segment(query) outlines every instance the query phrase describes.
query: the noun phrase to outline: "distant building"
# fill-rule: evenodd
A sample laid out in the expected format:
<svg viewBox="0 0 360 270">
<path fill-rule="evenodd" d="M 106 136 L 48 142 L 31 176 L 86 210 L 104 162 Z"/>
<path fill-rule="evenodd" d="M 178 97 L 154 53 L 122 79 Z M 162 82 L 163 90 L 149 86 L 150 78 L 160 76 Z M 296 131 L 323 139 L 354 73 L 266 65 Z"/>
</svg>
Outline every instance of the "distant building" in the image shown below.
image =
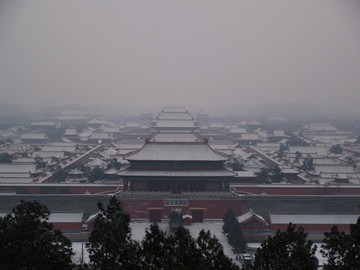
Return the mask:
<svg viewBox="0 0 360 270">
<path fill-rule="evenodd" d="M 192 134 L 159 134 L 147 141 L 141 149 L 125 157 L 130 163 L 130 167 L 124 170 L 119 173 L 124 182 L 125 189 L 133 191 L 159 191 L 176 193 L 187 192 L 200 192 L 215 191 L 219 192 L 229 189 L 229 183 L 235 173 L 224 168 L 223 163 L 229 158 L 212 150 L 206 141 L 201 140 Z"/>
</svg>

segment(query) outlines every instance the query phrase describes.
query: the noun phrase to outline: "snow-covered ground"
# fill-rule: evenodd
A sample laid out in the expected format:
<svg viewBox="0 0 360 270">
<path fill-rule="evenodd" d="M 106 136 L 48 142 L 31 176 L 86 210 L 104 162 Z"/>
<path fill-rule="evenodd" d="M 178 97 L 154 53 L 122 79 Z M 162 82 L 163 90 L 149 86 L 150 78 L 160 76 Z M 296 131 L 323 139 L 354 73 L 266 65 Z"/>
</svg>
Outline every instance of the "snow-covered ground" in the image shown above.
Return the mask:
<svg viewBox="0 0 360 270">
<path fill-rule="evenodd" d="M 222 235 L 222 230 L 223 222 L 213 222 L 195 223 L 190 226 L 185 227 L 189 230 L 194 239 L 198 237 L 199 233 L 202 229 L 208 230 L 219 239 L 224 248 L 224 252 L 228 257 L 232 258 L 234 262 L 240 264 L 240 262 L 235 260 L 235 255 L 232 251 L 232 247 L 228 244 L 226 236 Z M 150 222 L 134 222 L 130 224 L 132 231 L 132 238 L 135 240 L 140 241 L 144 238 L 145 234 L 145 229 L 150 227 Z M 81 258 L 83 255 L 83 262 L 88 263 L 89 261 L 89 257 L 87 251 L 85 247 L 85 243 L 78 242 L 74 242 L 73 247 L 75 254 L 73 258 L 74 263 L 81 263 Z M 169 227 L 169 223 L 160 223 L 159 225 L 163 231 L 168 231 Z"/>
</svg>

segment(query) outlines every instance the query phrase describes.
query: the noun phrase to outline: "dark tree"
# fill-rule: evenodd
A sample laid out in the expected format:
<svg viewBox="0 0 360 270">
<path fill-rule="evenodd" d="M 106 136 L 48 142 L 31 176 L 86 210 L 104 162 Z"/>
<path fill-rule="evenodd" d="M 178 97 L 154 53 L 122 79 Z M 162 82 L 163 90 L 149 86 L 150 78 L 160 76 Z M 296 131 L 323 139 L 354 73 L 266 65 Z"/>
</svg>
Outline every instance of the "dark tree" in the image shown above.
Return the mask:
<svg viewBox="0 0 360 270">
<path fill-rule="evenodd" d="M 1 153 L 0 156 L 0 163 L 12 163 L 12 158 L 10 154 L 8 153 Z"/>
<path fill-rule="evenodd" d="M 105 210 L 102 203 L 98 203 L 99 213 L 94 223 L 94 227 L 89 237 L 89 241 L 86 245 L 91 262 L 101 269 L 141 269 L 140 264 L 140 249 L 139 244 L 131 239 L 130 216 L 124 212 L 122 205 L 114 195 L 110 200 Z"/>
<path fill-rule="evenodd" d="M 270 177 L 272 181 L 273 182 L 278 183 L 282 181 L 283 179 L 283 174 L 281 170 L 277 165 L 276 167 L 272 168 L 271 175 L 270 173 Z"/>
<path fill-rule="evenodd" d="M 334 154 L 342 154 L 343 152 L 343 151 L 342 147 L 338 144 L 337 145 L 333 145 L 330 149 L 330 152 Z"/>
<path fill-rule="evenodd" d="M 296 151 L 294 161 L 294 163 L 300 163 L 300 157 L 302 156 L 300 152 L 298 151 Z"/>
<path fill-rule="evenodd" d="M 246 251 L 246 242 L 243 234 L 242 229 L 240 224 L 234 215 L 233 211 L 229 208 L 228 212 L 225 215 L 223 219 L 224 223 L 223 227 L 223 231 L 226 235 L 228 240 L 228 242 L 233 248 L 235 253 L 241 253 Z"/>
<path fill-rule="evenodd" d="M 201 269 L 201 264 L 202 260 L 201 257 L 201 253 L 197 247 L 195 240 L 191 236 L 188 230 L 181 226 L 177 228 L 175 234 L 169 237 L 169 242 L 172 247 L 172 251 L 169 255 L 172 260 L 174 265 L 172 269 L 177 270 L 184 270 Z"/>
<path fill-rule="evenodd" d="M 165 232 L 161 230 L 157 224 L 151 224 L 149 229 L 146 230 L 144 240 L 143 238 L 142 245 L 143 268 L 149 270 L 166 269 L 170 269 L 174 263 L 172 257 L 174 252 L 168 237 Z"/>
<path fill-rule="evenodd" d="M 360 269 L 360 218 L 358 218 L 357 223 L 350 225 L 350 233 L 340 232 L 336 226 L 332 227 L 330 232 L 325 232 L 325 237 L 321 252 L 323 257 L 327 259 L 327 262 L 324 266 L 323 270 L 353 270 Z"/>
<path fill-rule="evenodd" d="M 54 176 L 54 180 L 57 182 L 64 182 L 68 176 L 69 174 L 69 173 L 66 169 L 60 168 L 52 175 Z"/>
<path fill-rule="evenodd" d="M 292 134 L 288 141 L 288 145 L 291 146 L 309 146 L 310 144 L 308 143 L 300 137 L 293 135 Z"/>
<path fill-rule="evenodd" d="M 314 169 L 313 158 L 309 156 L 307 156 L 304 160 L 302 166 L 300 168 L 306 171 L 310 171 Z"/>
<path fill-rule="evenodd" d="M 316 246 L 312 248 L 312 242 L 307 239 L 307 235 L 302 227 L 296 229 L 295 226 L 290 223 L 286 231 L 278 231 L 275 236 L 271 237 L 262 242 L 261 246 L 257 249 L 254 262 L 246 266 L 242 269 L 250 269 L 254 270 L 261 269 L 282 270 L 284 269 L 301 270 L 317 270 L 317 260 L 315 256 Z"/>
<path fill-rule="evenodd" d="M 105 179 L 106 175 L 103 169 L 98 166 L 95 166 L 93 170 L 91 172 L 88 178 L 90 182 L 95 182 L 93 181 L 101 180 Z"/>
<path fill-rule="evenodd" d="M 210 231 L 206 232 L 202 229 L 196 241 L 192 238 L 188 230 L 183 227 L 178 227 L 173 235 L 168 235 L 159 228 L 157 224 L 152 224 L 146 232 L 145 236 L 142 242 L 142 260 L 143 264 L 142 269 L 150 269 L 185 270 L 189 269 L 232 270 L 240 269 L 224 254 L 222 245 L 219 242 L 216 237 L 211 235 Z"/>
<path fill-rule="evenodd" d="M 271 174 L 272 169 L 270 168 L 264 167 L 266 168 L 261 168 L 260 172 L 257 174 L 257 178 L 256 179 L 257 183 L 264 183 L 268 180 L 269 176 L 270 172 Z"/>
<path fill-rule="evenodd" d="M 44 158 L 39 157 L 35 157 L 34 159 L 36 163 L 36 169 L 41 169 L 46 168 L 47 164 L 43 159 Z"/>
<path fill-rule="evenodd" d="M 112 158 L 107 165 L 107 169 L 114 168 L 118 170 L 120 169 L 121 165 L 121 164 L 118 160 L 117 158 Z"/>
<path fill-rule="evenodd" d="M 232 161 L 232 166 L 234 171 L 244 171 L 243 167 L 243 163 L 242 165 L 238 160 L 239 159 L 234 158 Z"/>
<path fill-rule="evenodd" d="M 71 241 L 64 236 L 60 230 L 53 230 L 53 224 L 46 222 L 49 218 L 50 213 L 47 207 L 37 202 L 26 202 L 22 200 L 20 204 L 13 209 L 11 213 L 0 219 L 0 247 L 1 269 L 72 269 L 71 257 L 73 253 Z"/>
<path fill-rule="evenodd" d="M 288 150 L 288 146 L 284 144 L 281 143 L 279 149 L 278 155 L 277 156 L 281 158 L 284 157 L 286 149 L 287 150 Z"/>
<path fill-rule="evenodd" d="M 202 265 L 200 269 L 218 270 L 235 270 L 240 268 L 233 263 L 231 259 L 226 256 L 223 251 L 223 247 L 217 238 L 213 235 L 211 235 L 210 231 L 205 232 L 204 230 L 201 230 L 198 237 L 196 241 L 202 255 Z"/>
<path fill-rule="evenodd" d="M 257 175 L 257 182 L 260 183 L 270 182 L 270 179 L 272 183 L 273 182 L 277 183 L 282 181 L 283 179 L 283 174 L 281 170 L 277 165 L 276 167 L 272 168 L 261 168 L 261 170 Z"/>
</svg>

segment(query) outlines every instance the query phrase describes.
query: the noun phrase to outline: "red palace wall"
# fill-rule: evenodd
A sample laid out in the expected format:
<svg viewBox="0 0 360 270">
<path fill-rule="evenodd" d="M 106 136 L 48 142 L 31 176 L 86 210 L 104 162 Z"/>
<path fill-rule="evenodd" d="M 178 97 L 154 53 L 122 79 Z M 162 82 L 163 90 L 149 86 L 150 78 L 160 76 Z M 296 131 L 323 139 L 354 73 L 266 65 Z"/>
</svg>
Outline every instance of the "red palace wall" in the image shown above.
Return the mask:
<svg viewBox="0 0 360 270">
<path fill-rule="evenodd" d="M 203 210 L 203 219 L 222 219 L 230 207 L 233 210 L 235 215 L 237 216 L 242 214 L 242 204 L 240 200 L 189 200 L 189 205 L 185 206 L 176 205 L 176 206 L 166 206 L 164 200 L 154 200 L 149 199 L 145 200 L 121 200 L 125 210 L 131 217 L 131 219 L 150 219 L 150 210 L 161 210 L 161 219 L 168 219 L 170 216 L 170 212 L 176 209 L 180 210 L 184 214 L 191 214 L 192 210 Z"/>
<path fill-rule="evenodd" d="M 54 227 L 54 229 L 67 230 L 81 230 L 82 228 L 82 223 L 53 223 Z"/>
</svg>

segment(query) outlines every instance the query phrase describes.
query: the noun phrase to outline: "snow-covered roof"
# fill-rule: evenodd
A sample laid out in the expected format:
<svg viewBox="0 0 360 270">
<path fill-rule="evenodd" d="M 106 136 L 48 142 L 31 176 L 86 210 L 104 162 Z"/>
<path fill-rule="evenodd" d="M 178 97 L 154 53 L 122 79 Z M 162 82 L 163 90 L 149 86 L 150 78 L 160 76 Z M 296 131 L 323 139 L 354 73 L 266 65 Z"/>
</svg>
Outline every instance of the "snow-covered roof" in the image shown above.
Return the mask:
<svg viewBox="0 0 360 270">
<path fill-rule="evenodd" d="M 302 154 L 302 155 L 307 154 L 316 154 L 320 156 L 327 156 L 328 152 L 328 148 L 321 146 L 320 147 L 314 146 L 290 146 L 288 152 L 290 153 L 294 153 L 298 152 Z"/>
<path fill-rule="evenodd" d="M 102 153 L 105 154 L 107 156 L 113 156 L 119 153 L 118 152 L 116 149 L 112 148 L 109 148 L 107 149 Z"/>
<path fill-rule="evenodd" d="M 144 147 L 132 154 L 130 154 L 125 158 L 130 161 L 133 160 L 138 160 L 179 161 L 226 161 L 228 158 L 218 153 L 211 149 L 209 145 L 205 143 L 165 143 L 149 142 L 144 145 Z"/>
<path fill-rule="evenodd" d="M 83 219 L 83 212 L 52 212 L 49 217 L 48 223 L 81 223 Z"/>
<path fill-rule="evenodd" d="M 33 163 L 26 164 L 22 163 L 1 163 L 0 166 L 0 173 L 34 173 L 36 170 L 36 165 Z"/>
<path fill-rule="evenodd" d="M 0 183 L 3 184 L 28 184 L 33 182 L 33 178 L 29 177 L 0 177 Z"/>
<path fill-rule="evenodd" d="M 66 145 L 60 146 L 62 145 L 57 146 L 53 146 L 49 145 L 51 146 L 43 146 L 41 150 L 43 151 L 41 152 L 75 152 L 76 148 L 75 146 L 70 146 Z"/>
<path fill-rule="evenodd" d="M 245 134 L 241 134 L 239 138 L 241 140 L 260 140 L 259 136 L 257 135 L 259 134 L 246 133 Z"/>
<path fill-rule="evenodd" d="M 202 141 L 202 140 L 198 138 L 195 134 L 191 133 L 157 133 L 154 137 L 149 140 L 152 142 L 198 142 Z"/>
<path fill-rule="evenodd" d="M 232 172 L 225 169 L 221 170 L 222 169 L 216 170 L 191 170 L 187 171 L 167 170 L 138 170 L 128 169 L 118 173 L 121 176 L 125 176 L 136 177 L 140 176 L 153 177 L 228 177 L 233 176 L 236 174 Z"/>
<path fill-rule="evenodd" d="M 237 216 L 237 220 L 240 222 L 238 223 L 242 223 L 248 220 L 253 217 L 254 217 L 267 224 L 267 223 L 263 217 L 257 214 L 250 208 L 248 212 L 244 214 L 239 216 L 238 218 Z"/>
<path fill-rule="evenodd" d="M 356 223 L 358 216 L 359 218 L 359 214 L 353 214 L 331 213 L 270 213 L 270 219 L 272 224 L 288 224 L 291 222 L 296 225 L 307 224 L 335 224 L 333 225 L 342 224 L 352 224 Z"/>
<path fill-rule="evenodd" d="M 37 151 L 32 154 L 33 157 L 49 158 L 54 157 L 59 158 L 63 158 L 64 156 L 64 152 L 57 152 L 59 151 L 53 152 L 49 152 Z"/>
<path fill-rule="evenodd" d="M 106 163 L 106 162 L 98 158 L 95 158 L 95 159 L 89 162 L 88 162 L 86 166 L 91 167 L 100 166 L 100 167 L 105 165 Z"/>
<path fill-rule="evenodd" d="M 195 126 L 195 122 L 192 120 L 157 120 L 156 123 L 155 127 L 158 128 L 194 128 Z"/>
<path fill-rule="evenodd" d="M 244 128 L 235 127 L 231 127 L 229 131 L 229 133 L 241 134 L 242 133 L 247 133 L 247 130 Z"/>
<path fill-rule="evenodd" d="M 157 119 L 162 120 L 193 120 L 193 118 L 189 113 L 183 112 L 162 112 L 157 118 Z"/>
<path fill-rule="evenodd" d="M 56 126 L 56 122 L 52 121 L 36 121 L 38 122 L 33 122 L 29 125 L 34 126 Z"/>
<path fill-rule="evenodd" d="M 108 133 L 91 133 L 93 134 L 89 137 L 92 139 L 107 139 L 111 138 L 110 134 Z"/>
<path fill-rule="evenodd" d="M 69 135 L 73 136 L 77 135 L 77 129 L 75 128 L 67 128 L 69 129 L 65 129 L 65 131 L 64 135 L 66 135 L 71 136 Z"/>
<path fill-rule="evenodd" d="M 116 174 L 120 171 L 115 168 L 110 168 L 109 170 L 105 171 L 105 174 L 110 175 Z"/>
<path fill-rule="evenodd" d="M 71 175 L 77 175 L 82 174 L 84 173 L 77 168 L 75 168 L 68 173 Z"/>
<path fill-rule="evenodd" d="M 331 173 L 338 174 L 355 173 L 353 166 L 342 165 L 334 166 L 320 166 L 316 165 L 315 167 L 315 171 L 323 173 Z"/>
<path fill-rule="evenodd" d="M 46 134 L 44 133 L 24 133 L 21 135 L 21 139 L 46 139 Z"/>
</svg>

